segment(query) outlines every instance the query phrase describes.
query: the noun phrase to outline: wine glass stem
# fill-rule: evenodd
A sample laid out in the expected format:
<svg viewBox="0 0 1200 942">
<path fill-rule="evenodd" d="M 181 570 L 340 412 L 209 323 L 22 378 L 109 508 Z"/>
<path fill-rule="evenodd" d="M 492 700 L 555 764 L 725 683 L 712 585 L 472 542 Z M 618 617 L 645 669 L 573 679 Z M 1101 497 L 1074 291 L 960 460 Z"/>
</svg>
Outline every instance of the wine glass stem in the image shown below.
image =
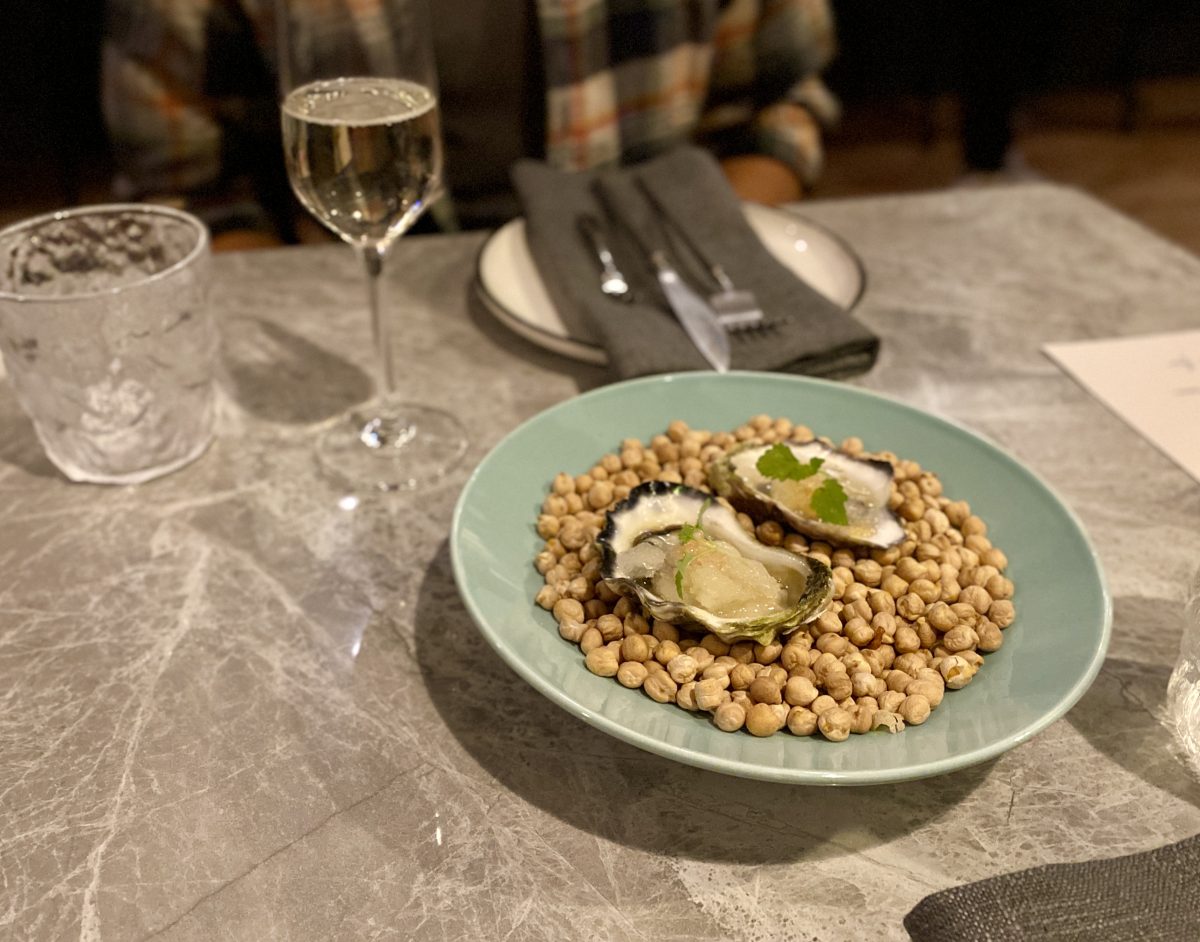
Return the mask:
<svg viewBox="0 0 1200 942">
<path fill-rule="evenodd" d="M 373 340 L 377 364 L 377 374 L 381 395 L 390 395 L 396 388 L 392 349 L 387 323 L 383 315 L 380 300 L 381 278 L 385 254 L 383 250 L 374 246 L 361 246 L 359 251 L 364 263 L 371 320 Z"/>
</svg>

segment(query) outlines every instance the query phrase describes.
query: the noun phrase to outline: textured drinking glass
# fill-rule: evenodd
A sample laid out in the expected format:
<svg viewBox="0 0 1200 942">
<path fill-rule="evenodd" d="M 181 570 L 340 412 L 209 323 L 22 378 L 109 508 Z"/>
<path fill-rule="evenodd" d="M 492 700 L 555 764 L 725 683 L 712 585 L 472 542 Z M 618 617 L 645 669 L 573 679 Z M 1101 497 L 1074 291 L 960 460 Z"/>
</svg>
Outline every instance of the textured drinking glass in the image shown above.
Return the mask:
<svg viewBox="0 0 1200 942">
<path fill-rule="evenodd" d="M 1168 685 L 1168 712 L 1180 743 L 1196 773 L 1200 776 L 1200 570 L 1197 570 L 1189 587 L 1179 659 Z"/>
<path fill-rule="evenodd" d="M 195 217 L 169 208 L 143 205 L 105 205 L 57 213 L 28 220 L 0 232 L 0 347 L 11 382 L 49 458 L 71 480 L 107 483 L 139 483 L 175 470 L 201 455 L 213 435 L 213 377 L 218 335 L 206 304 L 210 250 L 207 229 Z"/>
</svg>

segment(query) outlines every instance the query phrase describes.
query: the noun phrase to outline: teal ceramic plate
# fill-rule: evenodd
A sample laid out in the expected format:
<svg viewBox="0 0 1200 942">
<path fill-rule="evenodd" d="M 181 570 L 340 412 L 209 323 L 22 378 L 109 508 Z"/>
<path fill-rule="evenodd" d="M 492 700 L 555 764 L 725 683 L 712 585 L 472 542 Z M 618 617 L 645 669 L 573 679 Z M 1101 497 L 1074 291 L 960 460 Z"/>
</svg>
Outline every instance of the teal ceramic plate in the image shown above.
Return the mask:
<svg viewBox="0 0 1200 942">
<path fill-rule="evenodd" d="M 747 373 L 689 373 L 648 378 L 605 387 L 554 406 L 515 429 L 479 464 L 458 501 L 452 527 L 452 560 L 461 595 L 486 640 L 522 678 L 571 714 L 635 746 L 690 765 L 744 777 L 803 784 L 875 784 L 938 775 L 987 760 L 1027 740 L 1062 715 L 1082 696 L 1101 667 L 1110 634 L 1111 604 L 1096 556 L 1077 518 L 1047 486 L 1000 447 L 955 424 L 858 388 L 800 377 Z M 836 440 L 855 434 L 871 449 L 891 450 L 938 473 L 949 497 L 966 500 L 990 526 L 989 537 L 1008 554 L 1018 616 L 1003 644 L 968 687 L 950 693 L 926 723 L 893 736 L 879 731 L 837 744 L 782 732 L 764 739 L 718 731 L 707 717 L 653 702 L 642 693 L 588 673 L 577 647 L 559 638 L 553 617 L 532 602 L 542 580 L 532 565 L 540 543 L 533 526 L 549 483 L 558 471 L 580 474 L 627 437 L 649 438 L 677 417 L 698 428 L 731 429 L 757 413 L 786 416 Z"/>
</svg>

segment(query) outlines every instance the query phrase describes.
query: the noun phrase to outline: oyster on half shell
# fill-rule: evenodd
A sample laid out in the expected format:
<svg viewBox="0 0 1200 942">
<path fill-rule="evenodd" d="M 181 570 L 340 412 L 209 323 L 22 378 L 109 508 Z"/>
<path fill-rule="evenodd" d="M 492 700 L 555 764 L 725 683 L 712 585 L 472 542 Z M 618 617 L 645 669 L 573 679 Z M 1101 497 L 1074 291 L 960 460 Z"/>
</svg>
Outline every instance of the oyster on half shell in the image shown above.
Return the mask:
<svg viewBox="0 0 1200 942">
<path fill-rule="evenodd" d="M 816 474 L 802 480 L 777 480 L 766 476 L 758 468 L 758 460 L 773 446 L 762 444 L 747 445 L 710 464 L 707 470 L 710 485 L 715 493 L 728 499 L 733 506 L 758 521 L 767 518 L 779 520 L 798 532 L 834 543 L 884 548 L 899 544 L 906 536 L 903 524 L 888 506 L 894 471 L 888 461 L 853 457 L 815 441 L 805 444 L 787 443 L 788 447 L 799 463 L 805 464 L 818 457 L 822 462 Z M 845 509 L 847 520 L 845 524 L 830 523 L 818 516 L 812 505 L 813 494 L 829 477 L 841 484 L 846 496 Z"/>
<path fill-rule="evenodd" d="M 636 486 L 628 498 L 609 511 L 605 527 L 596 540 L 602 554 L 602 575 L 617 591 L 638 596 L 647 615 L 674 623 L 695 622 L 727 642 L 748 639 L 764 645 L 816 618 L 828 606 L 833 590 L 831 569 L 820 561 L 761 543 L 743 531 L 735 513 L 704 492 L 681 485 L 655 481 Z"/>
</svg>

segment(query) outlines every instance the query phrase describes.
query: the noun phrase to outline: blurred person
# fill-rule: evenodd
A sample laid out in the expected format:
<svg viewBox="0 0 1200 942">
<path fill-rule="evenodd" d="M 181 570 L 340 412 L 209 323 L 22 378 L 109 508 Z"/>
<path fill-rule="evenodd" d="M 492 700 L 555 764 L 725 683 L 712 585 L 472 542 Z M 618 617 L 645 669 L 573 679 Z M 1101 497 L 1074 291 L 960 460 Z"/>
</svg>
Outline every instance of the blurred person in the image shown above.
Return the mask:
<svg viewBox="0 0 1200 942">
<path fill-rule="evenodd" d="M 445 180 L 450 197 L 432 208 L 442 228 L 497 226 L 520 212 L 507 170 L 521 156 L 539 157 L 564 170 L 582 170 L 636 162 L 689 140 L 712 149 L 739 196 L 771 205 L 796 199 L 816 180 L 822 161 L 821 131 L 836 119 L 837 104 L 819 78 L 836 44 L 828 0 L 679 0 L 620 4 L 591 0 L 431 0 L 445 151 Z M 103 51 L 103 108 L 118 170 L 115 188 L 123 199 L 173 198 L 209 221 L 217 248 L 298 241 L 307 216 L 297 213 L 285 177 L 280 133 L 271 0 L 109 0 Z M 365 20 L 380 13 L 378 0 L 355 0 L 351 8 Z M 302 0 L 314 6 L 351 0 Z"/>
</svg>

